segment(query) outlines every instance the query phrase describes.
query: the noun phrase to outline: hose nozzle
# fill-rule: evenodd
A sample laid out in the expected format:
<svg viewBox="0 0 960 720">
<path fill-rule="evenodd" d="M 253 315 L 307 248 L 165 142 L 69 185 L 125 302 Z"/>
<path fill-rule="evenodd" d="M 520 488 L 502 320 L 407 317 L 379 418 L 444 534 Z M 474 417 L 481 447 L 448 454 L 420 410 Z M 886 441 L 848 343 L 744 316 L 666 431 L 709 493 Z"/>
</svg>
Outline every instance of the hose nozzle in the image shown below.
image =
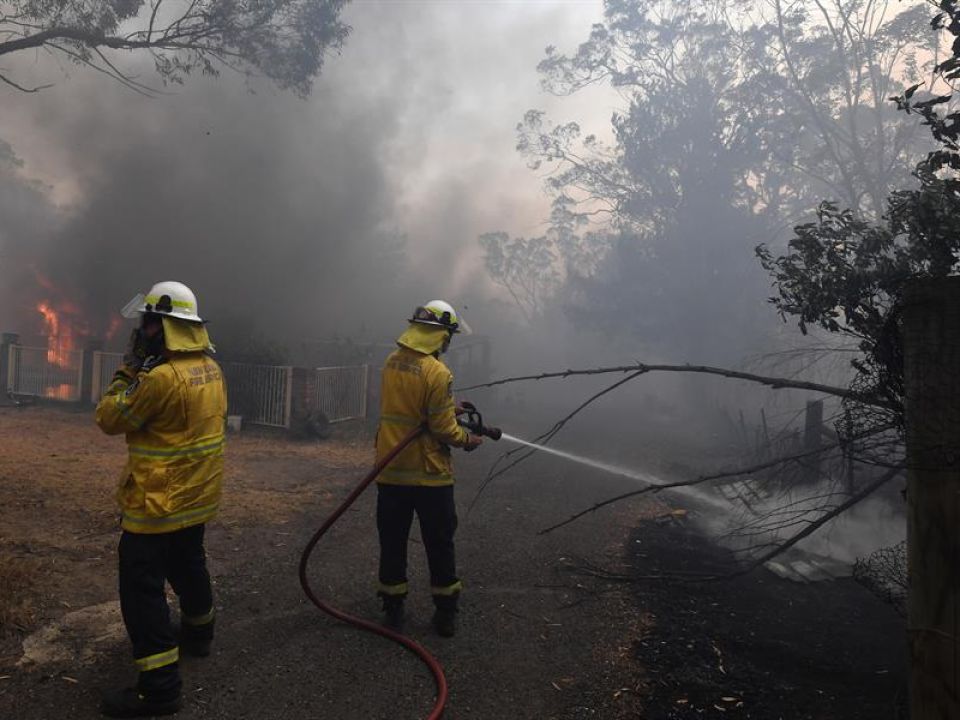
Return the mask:
<svg viewBox="0 0 960 720">
<path fill-rule="evenodd" d="M 495 441 L 501 439 L 502 435 L 502 429 L 495 427 L 483 427 L 481 434 Z"/>
<path fill-rule="evenodd" d="M 502 431 L 500 428 L 485 426 L 481 414 L 472 403 L 464 402 L 460 405 L 463 414 L 458 419 L 458 423 L 464 428 L 475 435 L 484 436 L 496 441 L 502 437 Z"/>
</svg>

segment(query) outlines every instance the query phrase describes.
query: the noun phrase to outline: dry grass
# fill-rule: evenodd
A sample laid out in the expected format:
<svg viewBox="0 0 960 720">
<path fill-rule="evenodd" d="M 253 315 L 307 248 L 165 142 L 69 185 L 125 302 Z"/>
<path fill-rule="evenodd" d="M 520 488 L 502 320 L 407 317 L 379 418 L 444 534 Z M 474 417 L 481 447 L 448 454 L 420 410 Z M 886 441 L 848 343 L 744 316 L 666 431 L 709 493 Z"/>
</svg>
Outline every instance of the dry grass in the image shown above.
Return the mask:
<svg viewBox="0 0 960 720">
<path fill-rule="evenodd" d="M 43 571 L 43 563 L 39 559 L 13 556 L 5 553 L 0 548 L 0 585 L 3 589 L 0 599 L 0 633 L 5 634 L 17 631 L 22 631 L 34 625 L 37 620 L 39 603 L 35 580 Z"/>
<path fill-rule="evenodd" d="M 125 460 L 124 438 L 105 436 L 93 422 L 92 414 L 53 406 L 24 408 L 0 408 L 0 530 L 0 628 L 9 631 L 30 630 L 60 614 L 72 603 L 101 602 L 114 594 L 113 550 L 117 540 L 118 516 L 114 495 Z M 294 442 L 279 434 L 253 433 L 231 436 L 228 441 L 222 513 L 219 521 L 230 526 L 278 523 L 302 511 L 306 500 L 323 499 L 354 480 L 372 461 L 372 443 L 366 439 L 341 439 L 324 442 Z"/>
</svg>

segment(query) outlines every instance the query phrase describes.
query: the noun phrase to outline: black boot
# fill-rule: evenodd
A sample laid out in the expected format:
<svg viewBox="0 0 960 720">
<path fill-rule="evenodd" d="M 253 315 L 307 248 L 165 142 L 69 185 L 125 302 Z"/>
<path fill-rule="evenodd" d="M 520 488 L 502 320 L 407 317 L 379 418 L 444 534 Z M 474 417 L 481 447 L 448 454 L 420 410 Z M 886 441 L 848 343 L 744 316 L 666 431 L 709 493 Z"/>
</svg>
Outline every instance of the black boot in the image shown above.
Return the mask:
<svg viewBox="0 0 960 720">
<path fill-rule="evenodd" d="M 168 715 L 176 713 L 181 709 L 182 701 L 179 693 L 166 698 L 160 699 L 146 696 L 134 688 L 126 688 L 109 693 L 103 698 L 101 706 L 101 713 L 111 718 L 130 718 Z"/>
<path fill-rule="evenodd" d="M 206 657 L 210 655 L 212 641 L 214 634 L 214 619 L 202 625 L 191 625 L 181 621 L 180 644 L 180 650 L 182 654 L 194 657 Z"/>
<path fill-rule="evenodd" d="M 402 630 L 404 621 L 404 597 L 383 596 L 383 613 L 384 611 L 383 625 L 388 628 L 398 632 Z"/>
<path fill-rule="evenodd" d="M 443 609 L 437 608 L 432 619 L 433 625 L 439 636 L 447 638 L 452 637 L 456 634 L 456 616 L 457 610 Z"/>
<path fill-rule="evenodd" d="M 458 610 L 458 595 L 446 596 L 434 595 L 434 603 L 436 608 L 432 620 L 433 625 L 437 633 L 442 637 L 450 638 L 454 636 L 456 632 L 456 617 Z"/>
</svg>

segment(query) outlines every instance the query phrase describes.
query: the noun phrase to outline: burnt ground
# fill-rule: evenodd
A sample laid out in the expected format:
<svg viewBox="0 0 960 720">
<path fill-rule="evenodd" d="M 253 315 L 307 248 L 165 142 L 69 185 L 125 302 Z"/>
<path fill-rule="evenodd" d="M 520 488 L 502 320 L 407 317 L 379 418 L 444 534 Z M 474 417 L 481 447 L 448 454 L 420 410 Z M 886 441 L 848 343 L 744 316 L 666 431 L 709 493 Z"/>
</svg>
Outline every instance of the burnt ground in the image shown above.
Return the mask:
<svg viewBox="0 0 960 720">
<path fill-rule="evenodd" d="M 892 700 L 899 686 L 902 622 L 850 580 L 799 586 L 760 571 L 735 582 L 706 585 L 609 581 L 596 567 L 642 576 L 727 563 L 730 558 L 670 513 L 686 507 L 679 499 L 624 503 L 542 537 L 536 530 L 625 488 L 624 481 L 549 460 L 532 461 L 490 487 L 470 514 L 466 511 L 495 452 L 488 447 L 458 460 L 459 562 L 466 587 L 458 637 L 444 641 L 430 632 L 425 562 L 415 532 L 411 542 L 410 635 L 434 651 L 446 671 L 451 693 L 445 718 L 684 718 L 688 717 L 815 718 L 892 717 Z M 218 609 L 218 637 L 211 658 L 183 662 L 186 718 L 425 718 L 434 698 L 430 676 L 418 661 L 399 647 L 326 618 L 304 599 L 295 576 L 300 550 L 315 528 L 370 464 L 370 441 L 343 430 L 331 443 L 298 443 L 265 432 L 230 436 L 224 514 L 208 528 L 208 550 Z M 17 411 L 0 407 L 0 718 L 96 718 L 99 693 L 133 677 L 115 597 L 116 530 L 111 491 L 123 457 L 122 440 L 100 436 L 88 414 L 38 407 Z M 376 534 L 373 522 L 374 496 L 368 491 L 321 544 L 309 569 L 317 592 L 354 614 L 375 619 Z"/>
<path fill-rule="evenodd" d="M 766 570 L 759 569 L 739 578 L 706 582 L 643 582 L 633 586 L 637 605 L 648 613 L 648 629 L 634 645 L 634 655 L 647 677 L 646 718 L 780 718 L 820 720 L 898 718 L 905 699 L 906 623 L 890 608 L 848 577 L 806 585 L 783 580 Z M 683 572 L 721 575 L 736 569 L 732 554 L 678 523 L 644 522 L 632 533 L 629 554 L 634 573 L 645 576 Z"/>
</svg>

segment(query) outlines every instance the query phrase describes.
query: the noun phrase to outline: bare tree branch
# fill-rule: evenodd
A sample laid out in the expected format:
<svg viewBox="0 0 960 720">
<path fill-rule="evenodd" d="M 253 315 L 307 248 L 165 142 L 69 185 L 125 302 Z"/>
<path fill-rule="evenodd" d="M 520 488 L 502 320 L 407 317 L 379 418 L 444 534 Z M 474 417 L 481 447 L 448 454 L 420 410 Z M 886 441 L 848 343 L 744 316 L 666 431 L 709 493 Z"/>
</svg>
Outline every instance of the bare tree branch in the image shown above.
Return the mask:
<svg viewBox="0 0 960 720">
<path fill-rule="evenodd" d="M 807 527 L 782 543 L 769 543 L 763 546 L 769 546 L 773 549 L 740 569 L 722 574 L 694 573 L 687 571 L 669 571 L 656 575 L 633 575 L 626 573 L 618 573 L 595 567 L 575 567 L 572 571 L 610 581 L 631 583 L 650 579 L 674 581 L 699 582 L 729 580 L 747 574 L 778 556 L 797 543 L 871 495 L 901 472 L 904 468 L 894 468 L 843 503 L 834 507 L 815 521 L 810 521 Z"/>
<path fill-rule="evenodd" d="M 562 521 L 539 531 L 537 535 L 544 535 L 571 523 L 583 516 L 620 501 L 641 495 L 682 487 L 689 487 L 720 479 L 752 474 L 764 470 L 791 462 L 799 461 L 810 456 L 817 455 L 829 450 L 841 446 L 839 441 L 813 449 L 792 455 L 778 458 L 752 466 L 700 476 L 694 479 L 648 486 L 609 498 L 581 511 Z M 857 439 L 888 431 L 890 427 L 874 428 Z"/>
<path fill-rule="evenodd" d="M 118 67 L 115 58 L 102 52 L 108 50 L 130 53 L 150 53 L 153 57 L 155 70 L 164 83 L 179 83 L 196 71 L 215 74 L 219 64 L 265 75 L 282 87 L 306 96 L 330 49 L 340 49 L 350 29 L 338 18 L 347 0 L 267 0 L 255 3 L 223 3 L 218 0 L 188 0 L 173 7 L 160 0 L 135 0 L 115 6 L 109 2 L 104 13 L 86 8 L 83 0 L 68 0 L 62 3 L 25 3 L 23 17 L 0 14 L 0 57 L 32 49 L 51 48 L 60 53 L 69 47 L 71 59 L 103 72 L 129 88 L 154 93 Z"/>
<path fill-rule="evenodd" d="M 815 521 L 811 521 L 807 527 L 784 542 L 777 544 L 774 549 L 753 561 L 748 565 L 728 577 L 736 577 L 748 573 L 779 555 L 806 537 L 812 534 L 821 527 L 847 510 L 859 503 L 902 472 L 904 468 L 902 466 L 889 469 L 885 474 L 853 495 L 847 500 L 823 515 Z"/>
<path fill-rule="evenodd" d="M 786 378 L 764 376 L 721 368 L 693 365 L 646 364 L 639 362 L 629 365 L 584 369 L 571 369 L 555 372 L 505 378 L 485 383 L 459 388 L 459 392 L 502 385 L 523 381 L 548 379 L 584 375 L 595 375 L 632 372 L 638 375 L 650 372 L 674 372 L 707 374 L 748 381 L 769 386 L 775 389 L 799 389 L 812 391 L 857 401 L 870 405 L 888 408 L 892 407 L 888 402 L 848 389 Z"/>
<path fill-rule="evenodd" d="M 533 442 L 544 444 L 554 437 L 572 418 L 596 400 L 642 374 L 641 372 L 636 372 L 618 381 L 592 396 L 583 402 L 575 409 L 553 425 L 550 429 L 535 438 Z M 482 483 L 470 505 L 467 512 L 469 514 L 485 489 L 493 480 L 502 475 L 538 451 L 535 449 L 528 449 L 520 458 L 496 472 L 497 465 L 517 452 L 521 452 L 525 448 L 516 448 L 503 454 L 496 460 Z"/>
<path fill-rule="evenodd" d="M 23 86 L 11 80 L 2 74 L 0 74 L 0 82 L 12 87 L 17 90 L 28 93 L 35 93 L 51 87 L 51 85 L 47 84 L 30 87 Z"/>
</svg>

